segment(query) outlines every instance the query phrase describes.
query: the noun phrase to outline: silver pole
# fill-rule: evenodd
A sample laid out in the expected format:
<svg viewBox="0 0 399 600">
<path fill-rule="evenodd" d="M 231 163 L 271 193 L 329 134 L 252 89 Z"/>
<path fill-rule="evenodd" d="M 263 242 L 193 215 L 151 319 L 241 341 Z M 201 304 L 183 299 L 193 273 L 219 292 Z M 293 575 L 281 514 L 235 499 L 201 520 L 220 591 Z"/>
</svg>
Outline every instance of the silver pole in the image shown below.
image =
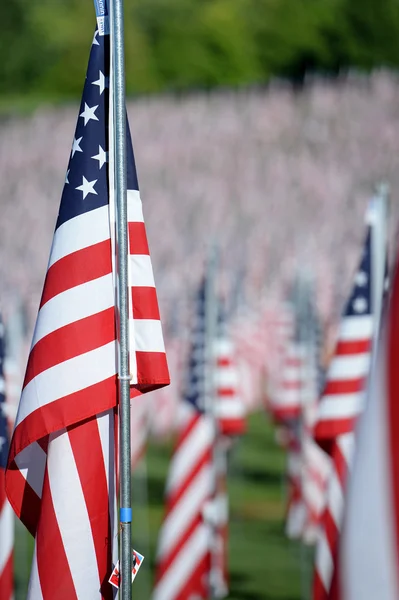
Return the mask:
<svg viewBox="0 0 399 600">
<path fill-rule="evenodd" d="M 205 404 L 204 409 L 206 413 L 212 421 L 213 435 L 212 464 L 212 500 L 214 500 L 217 486 L 217 479 L 216 466 L 218 458 L 217 455 L 217 424 L 215 410 L 214 346 L 214 342 L 216 338 L 217 322 L 217 305 L 215 291 L 215 283 L 217 268 L 217 249 L 214 243 L 209 252 L 206 276 L 205 303 L 205 350 L 206 354 L 205 369 Z M 216 524 L 212 514 L 209 523 L 211 532 L 210 547 L 211 563 L 210 567 L 209 588 L 209 596 L 210 600 L 216 599 L 215 578 L 215 560 Z"/>
<path fill-rule="evenodd" d="M 119 430 L 120 440 L 120 519 L 121 541 L 120 547 L 121 583 L 121 600 L 130 600 L 132 596 L 131 576 L 132 562 L 131 535 L 131 520 L 132 516 L 131 501 L 131 454 L 130 431 L 130 386 L 129 359 L 128 302 L 128 260 L 127 202 L 126 147 L 126 119 L 124 53 L 124 31 L 123 0 L 111 0 L 112 16 L 111 22 L 112 30 L 113 83 L 111 93 L 113 94 L 114 116 L 115 190 L 117 212 L 118 279 L 119 313 Z"/>
</svg>

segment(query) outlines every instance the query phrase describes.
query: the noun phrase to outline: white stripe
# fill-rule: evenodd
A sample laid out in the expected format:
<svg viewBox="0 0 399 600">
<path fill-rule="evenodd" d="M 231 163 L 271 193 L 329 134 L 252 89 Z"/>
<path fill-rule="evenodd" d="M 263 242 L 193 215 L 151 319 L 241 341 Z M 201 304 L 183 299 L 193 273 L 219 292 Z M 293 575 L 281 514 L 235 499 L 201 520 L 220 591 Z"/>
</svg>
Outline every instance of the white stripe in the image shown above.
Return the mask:
<svg viewBox="0 0 399 600">
<path fill-rule="evenodd" d="M 334 569 L 334 565 L 329 545 L 327 540 L 325 536 L 325 532 L 323 530 L 320 534 L 319 540 L 317 546 L 315 563 L 316 561 L 316 570 L 323 583 L 324 589 L 328 591 L 330 588 L 332 578 L 332 574 Z"/>
<path fill-rule="evenodd" d="M 0 577 L 13 549 L 14 533 L 14 522 L 13 511 L 9 503 L 6 499 L 0 512 Z"/>
<path fill-rule="evenodd" d="M 43 598 L 40 581 L 38 570 L 37 561 L 37 553 L 36 544 L 35 544 L 33 557 L 30 578 L 28 591 L 27 596 L 27 600 L 43 600 Z"/>
<path fill-rule="evenodd" d="M 302 380 L 303 382 L 304 376 L 304 365 L 300 366 L 288 366 L 284 367 L 283 378 L 284 381 L 289 382 L 296 382 L 301 383 Z"/>
<path fill-rule="evenodd" d="M 208 551 L 210 534 L 206 526 L 203 525 L 198 528 L 188 540 L 174 561 L 154 589 L 153 600 L 170 600 L 177 597 L 180 591 L 186 584 L 192 573 Z"/>
<path fill-rule="evenodd" d="M 59 529 L 78 600 L 86 600 L 90 598 L 100 598 L 99 588 L 100 584 L 95 549 L 89 517 L 83 492 L 68 434 L 65 429 L 58 433 L 50 436 L 48 451 L 48 474 L 52 500 Z"/>
<path fill-rule="evenodd" d="M 238 373 L 236 367 L 231 367 L 227 368 L 225 367 L 223 368 L 217 368 L 214 373 L 215 385 L 222 388 L 226 387 L 229 388 L 234 388 L 238 387 Z"/>
<path fill-rule="evenodd" d="M 220 357 L 230 359 L 232 355 L 234 350 L 234 346 L 231 340 L 227 338 L 222 337 L 215 340 L 213 348 L 213 353 L 215 357 L 220 358 Z"/>
<path fill-rule="evenodd" d="M 338 336 L 338 340 L 345 342 L 348 341 L 358 341 L 372 338 L 374 329 L 373 324 L 373 319 L 369 314 L 364 316 L 359 316 L 345 317 L 341 322 Z"/>
<path fill-rule="evenodd" d="M 37 442 L 34 442 L 18 453 L 15 459 L 15 462 L 20 472 L 40 499 L 42 495 L 43 482 L 47 456 L 45 452 Z"/>
<path fill-rule="evenodd" d="M 210 465 L 207 463 L 190 483 L 179 501 L 167 516 L 163 524 L 159 541 L 158 550 L 158 558 L 161 560 L 176 546 L 196 515 L 200 514 L 205 501 L 211 495 L 212 477 L 212 470 Z"/>
<path fill-rule="evenodd" d="M 182 444 L 180 444 L 173 456 L 173 462 L 170 470 L 166 488 L 167 495 L 169 495 L 186 480 L 190 473 L 194 468 L 199 458 L 203 456 L 204 452 L 211 447 L 213 437 L 213 433 L 211 421 L 204 415 L 196 423 Z"/>
<path fill-rule="evenodd" d="M 41 339 L 50 333 L 62 327 L 98 313 L 114 306 L 114 296 L 112 274 L 109 274 L 102 277 L 67 290 L 57 295 L 44 304 L 40 310 L 38 316 L 32 343 L 32 347 Z"/>
<path fill-rule="evenodd" d="M 356 417 L 363 409 L 365 396 L 364 392 L 357 392 L 350 394 L 328 395 L 324 396 L 320 405 L 318 421 L 321 422 L 325 420 L 329 420 L 349 418 Z"/>
<path fill-rule="evenodd" d="M 350 432 L 345 434 L 339 435 L 337 438 L 337 443 L 340 450 L 346 461 L 347 465 L 348 465 L 350 469 L 352 465 L 353 455 L 355 447 L 355 436 L 354 432 Z"/>
<path fill-rule="evenodd" d="M 276 405 L 278 408 L 283 407 L 287 408 L 288 407 L 296 407 L 300 406 L 301 402 L 301 389 L 293 389 L 291 390 L 283 390 L 278 399 Z"/>
<path fill-rule="evenodd" d="M 129 255 L 130 279 L 132 287 L 155 287 L 153 272 L 152 268 L 151 259 L 149 255 Z"/>
<path fill-rule="evenodd" d="M 127 198 L 128 220 L 130 222 L 144 222 L 142 207 L 142 202 L 140 196 L 139 190 L 127 190 Z"/>
<path fill-rule="evenodd" d="M 87 388 L 116 374 L 115 340 L 101 347 L 63 362 L 50 368 L 34 377 L 23 390 L 17 417 L 18 424 L 37 409 L 68 395 Z"/>
<path fill-rule="evenodd" d="M 136 346 L 135 351 L 152 352 L 165 352 L 164 342 L 162 332 L 161 320 L 145 319 L 134 319 L 134 338 Z"/>
<path fill-rule="evenodd" d="M 91 246 L 111 238 L 110 234 L 108 210 L 108 205 L 99 208 L 77 216 L 63 223 L 55 232 L 52 245 L 49 262 L 49 267 L 62 258 L 72 253 Z"/>
<path fill-rule="evenodd" d="M 370 367 L 370 353 L 364 353 L 355 355 L 335 356 L 332 361 L 328 376 L 328 381 L 355 380 L 364 377 L 368 374 Z"/>
<path fill-rule="evenodd" d="M 244 414 L 243 406 L 239 399 L 234 398 L 230 398 L 225 400 L 218 400 L 215 406 L 216 417 L 220 419 L 226 418 L 228 419 L 232 419 L 234 418 L 239 419 L 243 418 Z"/>
</svg>

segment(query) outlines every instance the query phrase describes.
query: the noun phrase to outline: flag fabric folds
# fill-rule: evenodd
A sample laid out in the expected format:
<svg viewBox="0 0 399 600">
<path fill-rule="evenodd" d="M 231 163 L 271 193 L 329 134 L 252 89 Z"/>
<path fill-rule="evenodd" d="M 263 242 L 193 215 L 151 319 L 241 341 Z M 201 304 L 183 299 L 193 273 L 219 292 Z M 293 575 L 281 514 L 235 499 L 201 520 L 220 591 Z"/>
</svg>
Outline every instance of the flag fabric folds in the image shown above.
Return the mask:
<svg viewBox="0 0 399 600">
<path fill-rule="evenodd" d="M 113 124 L 112 101 L 109 94 L 110 68 L 110 42 L 104 15 L 93 39 L 88 68 L 42 295 L 11 445 L 6 476 L 6 488 L 9 500 L 18 516 L 35 538 L 35 548 L 27 600 L 94 598 L 112 598 L 112 589 L 107 581 L 116 558 L 116 465 L 115 421 L 117 401 L 117 333 L 116 326 L 115 217 L 112 140 Z M 146 236 L 131 140 L 127 133 L 127 185 L 128 189 L 130 366 L 132 377 L 132 396 L 167 384 L 169 380 L 154 281 Z"/>
<path fill-rule="evenodd" d="M 316 551 L 313 596 L 314 600 L 336 599 L 338 581 L 337 554 L 343 516 L 346 482 L 354 448 L 354 427 L 357 419 L 363 408 L 367 379 L 370 366 L 375 317 L 372 304 L 373 275 L 372 262 L 372 228 L 369 226 L 367 233 L 359 266 L 355 275 L 351 295 L 344 310 L 339 330 L 336 348 L 327 375 L 325 389 L 320 403 L 315 433 L 316 440 L 332 458 L 332 469 L 327 492 L 327 504 L 323 517 L 321 534 Z"/>
<path fill-rule="evenodd" d="M 3 600 L 11 600 L 14 598 L 13 565 L 14 527 L 14 518 L 12 509 L 7 499 L 5 491 L 5 472 L 7 461 L 9 438 L 8 432 L 7 413 L 5 405 L 5 383 L 3 370 L 5 357 L 5 335 L 4 326 L 0 317 L 0 598 Z"/>
<path fill-rule="evenodd" d="M 153 600 L 185 600 L 191 597 L 206 600 L 209 592 L 210 562 L 210 528 L 203 511 L 214 493 L 214 478 L 212 456 L 215 433 L 214 424 L 211 416 L 205 412 L 205 368 L 206 350 L 205 327 L 205 279 L 201 284 L 196 301 L 193 336 L 189 358 L 187 379 L 184 398 L 180 406 L 179 431 L 175 449 L 171 461 L 167 480 L 165 496 L 165 515 L 158 539 L 156 579 L 153 595 Z"/>
</svg>

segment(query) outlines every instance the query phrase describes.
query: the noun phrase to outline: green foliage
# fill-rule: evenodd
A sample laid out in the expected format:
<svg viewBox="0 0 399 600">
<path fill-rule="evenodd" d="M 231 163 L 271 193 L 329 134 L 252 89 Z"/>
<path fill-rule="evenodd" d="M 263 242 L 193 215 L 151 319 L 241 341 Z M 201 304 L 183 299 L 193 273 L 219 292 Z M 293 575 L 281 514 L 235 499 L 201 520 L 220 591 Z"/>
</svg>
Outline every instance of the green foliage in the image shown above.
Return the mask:
<svg viewBox="0 0 399 600">
<path fill-rule="evenodd" d="M 233 86 L 267 81 L 273 74 L 300 80 L 307 71 L 316 70 L 334 73 L 342 66 L 358 66 L 365 69 L 383 65 L 397 67 L 399 63 L 399 0 L 125 0 L 125 23 L 127 82 L 128 93 L 145 93 L 173 89 L 211 88 L 218 85 Z M 91 0 L 8 0 L 0 21 L 0 92 L 0 96 L 39 95 L 49 100 L 80 96 L 94 22 L 94 10 Z"/>
</svg>

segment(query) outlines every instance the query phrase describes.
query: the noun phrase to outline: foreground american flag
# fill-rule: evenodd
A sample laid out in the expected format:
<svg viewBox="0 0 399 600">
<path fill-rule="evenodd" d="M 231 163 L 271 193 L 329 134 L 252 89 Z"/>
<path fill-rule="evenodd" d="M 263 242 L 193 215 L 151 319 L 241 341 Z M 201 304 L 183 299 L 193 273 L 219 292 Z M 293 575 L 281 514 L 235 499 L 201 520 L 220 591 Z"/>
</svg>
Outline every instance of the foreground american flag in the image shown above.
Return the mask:
<svg viewBox="0 0 399 600">
<path fill-rule="evenodd" d="M 322 529 L 316 552 L 313 594 L 314 600 L 337 599 L 338 583 L 337 554 L 343 516 L 348 470 L 350 466 L 354 447 L 354 426 L 363 407 L 366 384 L 370 366 L 374 321 L 372 302 L 373 277 L 371 245 L 372 241 L 372 230 L 369 226 L 364 245 L 363 254 L 354 281 L 352 292 L 344 311 L 339 331 L 335 353 L 328 371 L 325 390 L 321 400 L 315 434 L 317 441 L 332 458 L 332 469 L 327 494 L 327 505 L 323 516 Z"/>
<path fill-rule="evenodd" d="M 92 45 L 86 79 L 42 296 L 9 454 L 6 482 L 7 494 L 16 513 L 35 538 L 35 547 L 28 594 L 28 600 L 95 598 L 112 599 L 113 591 L 107 580 L 116 561 L 116 463 L 115 419 L 117 400 L 117 350 L 114 258 L 115 254 L 112 131 L 112 99 L 107 91 L 110 74 L 109 37 L 96 31 Z M 127 136 L 130 312 L 130 362 L 133 395 L 168 383 L 168 373 L 151 264 L 146 237 L 131 141 Z"/>
<path fill-rule="evenodd" d="M 190 598 L 207 599 L 209 591 L 210 561 L 210 528 L 204 517 L 204 508 L 213 495 L 214 478 L 212 456 L 215 433 L 212 417 L 204 412 L 205 394 L 205 279 L 198 290 L 192 345 L 189 358 L 188 374 L 185 397 L 180 406 L 180 424 L 178 437 L 174 453 L 172 457 L 166 485 L 165 514 L 158 541 L 156 579 L 153 596 L 154 600 L 186 600 Z"/>
<path fill-rule="evenodd" d="M 8 430 L 8 426 L 5 405 L 5 384 L 3 368 L 5 356 L 4 326 L 0 316 L 0 596 L 1 600 L 12 600 L 14 596 L 13 567 L 14 525 L 14 518 L 12 509 L 7 499 L 5 491 L 5 472 L 7 461 L 9 437 Z"/>
<path fill-rule="evenodd" d="M 356 433 L 356 450 L 349 479 L 344 521 L 338 556 L 340 578 L 336 596 L 337 600 L 396 600 L 399 596 L 399 413 L 399 371 L 398 367 L 399 345 L 399 265 L 397 256 L 395 273 L 393 279 L 392 292 L 388 305 L 383 308 L 381 334 L 379 338 L 369 380 L 366 405 L 363 413 L 359 418 L 359 426 Z"/>
</svg>

